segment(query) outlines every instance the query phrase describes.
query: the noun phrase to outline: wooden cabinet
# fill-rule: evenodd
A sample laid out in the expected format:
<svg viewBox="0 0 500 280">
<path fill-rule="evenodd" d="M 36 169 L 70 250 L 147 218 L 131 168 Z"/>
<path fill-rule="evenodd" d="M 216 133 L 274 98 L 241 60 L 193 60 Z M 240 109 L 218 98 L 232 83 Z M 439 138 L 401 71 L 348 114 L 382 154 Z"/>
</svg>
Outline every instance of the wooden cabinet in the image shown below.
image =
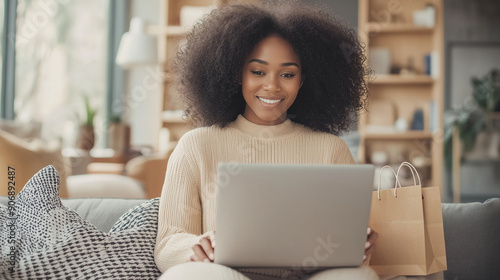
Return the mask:
<svg viewBox="0 0 500 280">
<path fill-rule="evenodd" d="M 377 155 L 385 155 L 389 164 L 397 164 L 403 161 L 413 162 L 421 172 L 424 186 L 429 185 L 442 186 L 443 170 L 443 124 L 442 116 L 444 91 L 443 34 L 443 0 L 388 0 L 359 0 L 359 35 L 366 48 L 367 64 L 375 71 L 374 75 L 368 82 L 369 91 L 368 104 L 368 111 L 360 115 L 358 127 L 361 137 L 358 155 L 360 162 L 372 163 Z"/>
</svg>

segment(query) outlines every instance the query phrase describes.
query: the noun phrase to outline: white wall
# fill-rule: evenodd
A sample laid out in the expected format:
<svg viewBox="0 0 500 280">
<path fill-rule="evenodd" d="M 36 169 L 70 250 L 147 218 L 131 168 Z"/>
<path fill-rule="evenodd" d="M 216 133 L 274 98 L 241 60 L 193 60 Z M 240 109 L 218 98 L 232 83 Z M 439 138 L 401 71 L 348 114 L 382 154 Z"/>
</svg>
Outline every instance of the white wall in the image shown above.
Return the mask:
<svg viewBox="0 0 500 280">
<path fill-rule="evenodd" d="M 158 65 L 152 65 L 132 69 L 127 71 L 125 79 L 126 87 L 126 109 L 127 120 L 130 124 L 132 133 L 131 140 L 131 145 L 136 146 L 146 145 L 156 148 L 158 139 L 158 132 L 161 125 L 161 102 L 162 98 L 161 85 L 161 73 Z M 158 24 L 159 20 L 159 0 L 129 0 L 130 6 L 130 19 L 137 16 L 143 18 L 147 24 Z"/>
</svg>

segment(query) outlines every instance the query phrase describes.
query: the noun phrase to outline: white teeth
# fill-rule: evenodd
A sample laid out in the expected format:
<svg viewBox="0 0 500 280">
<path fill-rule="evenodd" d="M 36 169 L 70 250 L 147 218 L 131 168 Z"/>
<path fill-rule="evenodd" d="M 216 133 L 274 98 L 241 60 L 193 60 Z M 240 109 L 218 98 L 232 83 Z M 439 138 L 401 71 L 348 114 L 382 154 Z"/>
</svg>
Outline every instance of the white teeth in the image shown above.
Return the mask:
<svg viewBox="0 0 500 280">
<path fill-rule="evenodd" d="M 258 97 L 260 100 L 266 103 L 270 104 L 274 104 L 279 102 L 282 100 L 272 100 L 266 99 L 259 97 Z"/>
</svg>

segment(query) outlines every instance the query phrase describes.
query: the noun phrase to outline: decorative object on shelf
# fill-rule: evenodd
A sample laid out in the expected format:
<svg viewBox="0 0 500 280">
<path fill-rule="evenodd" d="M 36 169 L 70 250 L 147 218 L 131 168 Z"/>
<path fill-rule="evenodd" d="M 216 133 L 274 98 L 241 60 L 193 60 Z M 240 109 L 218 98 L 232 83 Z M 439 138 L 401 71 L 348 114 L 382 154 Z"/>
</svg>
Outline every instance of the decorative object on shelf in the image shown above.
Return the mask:
<svg viewBox="0 0 500 280">
<path fill-rule="evenodd" d="M 411 127 L 412 130 L 424 130 L 424 115 L 423 110 L 419 108 L 420 109 L 416 109 L 413 115 L 413 119 Z"/>
<path fill-rule="evenodd" d="M 389 163 L 389 157 L 386 151 L 379 150 L 373 152 L 371 156 L 371 162 L 375 165 L 374 180 L 373 185 L 375 189 L 379 183 L 379 179 L 382 189 L 387 189 L 393 187 L 395 182 L 395 178 L 388 173 L 382 173 L 383 167 Z"/>
<path fill-rule="evenodd" d="M 131 136 L 130 126 L 122 121 L 120 116 L 117 115 L 110 117 L 109 121 L 108 134 L 108 147 L 114 150 L 116 155 L 120 155 L 127 154 L 129 150 L 130 146 L 130 134 Z"/>
<path fill-rule="evenodd" d="M 373 70 L 376 75 L 383 75 L 388 74 L 390 73 L 391 63 L 391 54 L 390 49 L 386 48 L 371 48 L 369 51 L 369 67 Z"/>
<path fill-rule="evenodd" d="M 400 74 L 400 73 L 402 69 L 402 67 L 398 64 L 397 63 L 392 65 L 391 64 L 390 73 L 391 74 L 395 75 L 396 74 Z"/>
<path fill-rule="evenodd" d="M 406 132 L 408 129 L 408 121 L 404 118 L 401 117 L 397 119 L 394 125 L 396 131 L 399 132 Z"/>
<path fill-rule="evenodd" d="M 82 123 L 79 129 L 77 140 L 77 148 L 88 151 L 92 149 L 94 145 L 95 141 L 94 126 L 94 118 L 98 110 L 93 108 L 90 103 L 89 97 L 85 95 L 84 97 L 85 109 L 85 122 Z"/>
<path fill-rule="evenodd" d="M 422 10 L 415 10 L 413 13 L 413 22 L 415 26 L 432 27 L 436 26 L 435 25 L 436 12 L 434 6 L 430 4 L 429 4 Z"/>
<path fill-rule="evenodd" d="M 384 151 L 374 151 L 372 154 L 371 159 L 372 163 L 376 165 L 382 166 L 387 165 L 389 161 L 388 154 Z"/>
<path fill-rule="evenodd" d="M 435 51 L 433 51 L 424 56 L 424 65 L 425 69 L 424 73 L 434 78 L 438 78 L 439 76 L 439 53 Z"/>
<path fill-rule="evenodd" d="M 431 178 L 430 174 L 431 170 L 431 158 L 424 154 L 423 154 L 421 150 L 413 150 L 409 152 L 409 162 L 414 165 L 420 175 L 423 182 L 425 182 L 430 178 Z"/>
<path fill-rule="evenodd" d="M 413 57 L 409 56 L 411 57 L 408 57 L 406 66 L 400 70 L 400 75 L 413 75 L 417 74 L 415 69 L 414 66 Z"/>
<path fill-rule="evenodd" d="M 146 34 L 145 29 L 145 21 L 137 17 L 133 17 L 130 23 L 130 30 L 124 34 L 121 39 L 116 59 L 116 63 L 126 70 L 136 66 L 152 64 L 157 63 L 157 44 L 156 37 Z"/>
<path fill-rule="evenodd" d="M 458 130 L 460 139 L 463 143 L 463 148 L 466 153 L 472 151 L 476 141 L 481 132 L 487 131 L 491 136 L 492 124 L 492 116 L 500 113 L 500 72 L 497 70 L 492 70 L 481 78 L 473 77 L 471 81 L 473 88 L 472 98 L 474 102 L 473 104 L 467 103 L 456 110 L 451 110 L 445 113 L 444 139 L 445 149 L 444 149 L 447 166 L 451 168 L 452 152 L 452 139 L 454 127 Z M 481 141 L 490 142 L 482 138 Z"/>
</svg>

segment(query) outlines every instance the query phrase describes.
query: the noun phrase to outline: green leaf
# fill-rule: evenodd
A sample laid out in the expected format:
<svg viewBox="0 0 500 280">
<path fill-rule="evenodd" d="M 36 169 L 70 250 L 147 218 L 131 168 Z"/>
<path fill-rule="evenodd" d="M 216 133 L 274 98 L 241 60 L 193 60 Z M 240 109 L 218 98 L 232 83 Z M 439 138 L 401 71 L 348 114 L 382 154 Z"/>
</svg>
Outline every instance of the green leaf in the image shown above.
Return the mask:
<svg viewBox="0 0 500 280">
<path fill-rule="evenodd" d="M 85 95 L 83 96 L 85 105 L 86 113 L 86 121 L 84 124 L 88 126 L 93 127 L 93 121 L 95 116 L 97 112 L 97 109 L 93 109 L 90 104 L 90 100 L 89 100 L 88 96 Z"/>
</svg>

